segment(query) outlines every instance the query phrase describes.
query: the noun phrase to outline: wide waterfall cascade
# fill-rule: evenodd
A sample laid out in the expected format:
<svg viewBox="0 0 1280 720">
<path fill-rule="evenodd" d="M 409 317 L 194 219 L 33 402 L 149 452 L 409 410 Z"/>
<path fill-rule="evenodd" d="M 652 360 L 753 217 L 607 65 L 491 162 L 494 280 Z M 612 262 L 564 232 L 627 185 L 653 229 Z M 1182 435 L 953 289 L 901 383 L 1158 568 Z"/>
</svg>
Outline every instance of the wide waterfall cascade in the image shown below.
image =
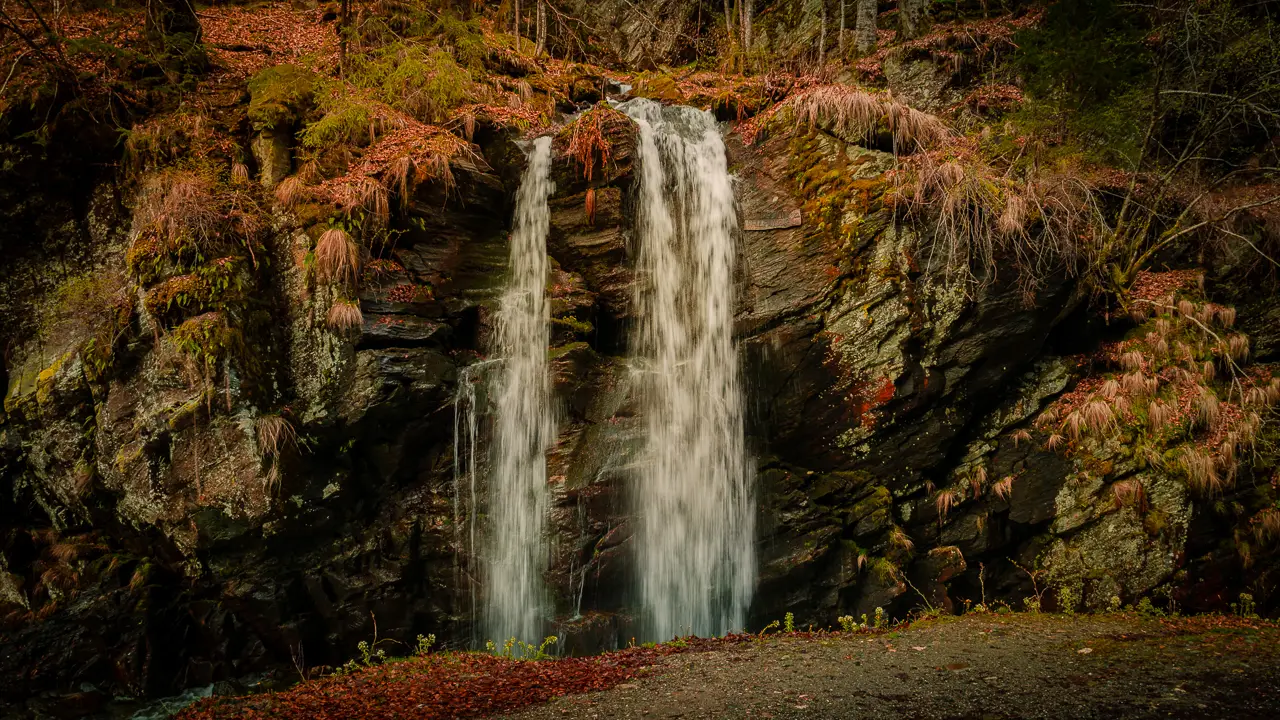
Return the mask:
<svg viewBox="0 0 1280 720">
<path fill-rule="evenodd" d="M 617 106 L 639 125 L 635 318 L 633 349 L 646 432 L 644 453 L 632 495 L 638 524 L 636 558 L 645 635 L 652 640 L 666 640 L 678 634 L 720 635 L 743 628 L 755 581 L 753 469 L 744 448 L 743 402 L 737 353 L 732 335 L 737 228 L 733 191 L 721 135 L 711 113 L 685 107 L 664 107 L 650 100 L 636 99 Z"/>
<path fill-rule="evenodd" d="M 509 638 L 535 643 L 542 639 L 546 618 L 551 614 L 544 579 L 549 553 L 545 536 L 549 506 L 546 470 L 546 452 L 556 435 L 548 360 L 550 305 L 545 289 L 550 266 L 545 246 L 550 220 L 548 198 L 554 187 L 550 179 L 551 137 L 535 139 L 517 195 L 514 229 L 511 237 L 509 277 L 498 310 L 495 354 L 502 360 L 491 390 L 493 416 L 482 577 L 484 601 L 481 638 L 500 643 Z"/>
</svg>

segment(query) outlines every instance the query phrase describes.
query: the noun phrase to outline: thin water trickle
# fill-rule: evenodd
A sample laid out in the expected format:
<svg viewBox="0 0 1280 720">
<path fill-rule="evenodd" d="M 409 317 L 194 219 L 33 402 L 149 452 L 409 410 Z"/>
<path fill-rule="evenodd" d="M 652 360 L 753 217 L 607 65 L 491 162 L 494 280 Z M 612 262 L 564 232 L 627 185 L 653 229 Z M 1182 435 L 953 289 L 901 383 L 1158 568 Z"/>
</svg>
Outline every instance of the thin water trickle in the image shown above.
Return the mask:
<svg viewBox="0 0 1280 720">
<path fill-rule="evenodd" d="M 509 638 L 537 644 L 542 638 L 545 622 L 550 613 L 544 576 L 548 562 L 546 531 L 549 502 L 546 473 L 546 450 L 555 440 L 548 357 L 550 305 L 545 291 L 549 268 L 546 245 L 550 214 L 547 201 L 554 188 L 550 179 L 551 137 L 535 139 L 516 199 L 515 227 L 511 237 L 509 277 L 498 310 L 495 353 L 503 360 L 490 393 L 493 401 L 493 437 L 489 476 L 483 572 L 484 611 L 482 621 L 482 638 L 500 643 Z"/>
<path fill-rule="evenodd" d="M 679 634 L 719 635 L 742 629 L 755 581 L 753 470 L 745 453 L 742 399 L 737 352 L 732 336 L 737 225 L 732 186 L 721 136 L 711 113 L 685 107 L 664 107 L 650 100 L 636 99 L 617 106 L 640 125 L 638 158 L 636 327 L 632 345 L 646 430 L 646 443 L 632 497 L 638 526 L 636 560 L 645 636 L 662 641 Z"/>
</svg>

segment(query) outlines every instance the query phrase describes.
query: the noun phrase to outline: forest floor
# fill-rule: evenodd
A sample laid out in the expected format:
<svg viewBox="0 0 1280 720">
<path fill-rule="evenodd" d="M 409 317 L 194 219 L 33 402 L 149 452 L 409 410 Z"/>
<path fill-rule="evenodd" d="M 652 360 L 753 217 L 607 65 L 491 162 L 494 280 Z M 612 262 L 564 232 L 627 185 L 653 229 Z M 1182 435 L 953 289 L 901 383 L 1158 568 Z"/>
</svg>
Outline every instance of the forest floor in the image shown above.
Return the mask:
<svg viewBox="0 0 1280 720">
<path fill-rule="evenodd" d="M 726 645 L 717 651 L 667 655 L 641 677 L 602 692 L 564 697 L 505 717 L 526 720 L 561 718 L 976 718 L 1280 718 L 1280 628 L 1276 624 L 1207 617 L 1161 620 L 1125 615 L 1047 615 L 987 613 L 922 621 L 894 633 L 775 638 Z"/>
<path fill-rule="evenodd" d="M 178 714 L 182 720 L 249 718 L 343 719 L 503 717 L 521 720 L 696 718 L 893 718 L 897 719 L 1120 718 L 1280 718 L 1280 623 L 1227 616 L 1156 618 L 1133 614 L 1080 615 L 973 613 L 920 620 L 897 629 L 734 636 L 722 639 L 687 638 L 581 658 L 521 660 L 474 652 L 430 653 L 318 678 L 283 691 L 207 699 Z"/>
</svg>

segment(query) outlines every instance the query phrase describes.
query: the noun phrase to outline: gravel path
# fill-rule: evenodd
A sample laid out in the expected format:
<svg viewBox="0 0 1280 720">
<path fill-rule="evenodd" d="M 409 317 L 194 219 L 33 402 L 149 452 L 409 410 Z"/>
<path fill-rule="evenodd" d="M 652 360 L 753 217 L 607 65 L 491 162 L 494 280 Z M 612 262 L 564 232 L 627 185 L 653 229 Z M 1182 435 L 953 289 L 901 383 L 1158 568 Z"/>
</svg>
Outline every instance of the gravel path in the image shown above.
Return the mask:
<svg viewBox="0 0 1280 720">
<path fill-rule="evenodd" d="M 911 719 L 1064 718 L 1216 718 L 1280 720 L 1280 625 L 1202 617 L 1161 622 L 1128 615 L 1082 616 L 972 614 L 917 623 L 899 632 L 848 636 L 774 637 L 712 651 L 669 656 L 638 680 L 604 692 L 567 697 L 505 717 L 524 720 L 662 718 L 878 718 Z"/>
</svg>

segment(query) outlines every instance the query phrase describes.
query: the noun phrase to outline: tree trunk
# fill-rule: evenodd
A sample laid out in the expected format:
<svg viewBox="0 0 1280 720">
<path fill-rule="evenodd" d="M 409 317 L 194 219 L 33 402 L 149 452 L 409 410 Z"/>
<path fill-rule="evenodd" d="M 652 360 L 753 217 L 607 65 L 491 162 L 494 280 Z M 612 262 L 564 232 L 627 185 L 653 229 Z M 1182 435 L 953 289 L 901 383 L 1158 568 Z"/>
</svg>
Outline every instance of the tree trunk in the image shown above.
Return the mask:
<svg viewBox="0 0 1280 720">
<path fill-rule="evenodd" d="M 538 0 L 537 6 L 536 29 L 536 37 L 537 43 L 535 53 L 538 57 L 546 53 L 546 38 L 547 34 L 546 19 L 546 5 L 545 0 Z"/>
<path fill-rule="evenodd" d="M 741 14 L 740 23 L 742 38 L 742 44 L 744 53 L 749 53 L 751 48 L 752 36 L 753 4 L 755 0 L 740 0 Z"/>
<path fill-rule="evenodd" d="M 520 28 L 520 0 L 515 0 L 514 5 L 514 23 L 515 45 L 516 51 L 519 52 L 521 43 Z"/>
<path fill-rule="evenodd" d="M 827 9 L 825 0 L 820 0 L 821 16 L 820 32 L 818 54 L 818 66 L 820 70 L 825 66 L 825 55 L 827 22 Z"/>
<path fill-rule="evenodd" d="M 922 35 L 926 25 L 925 18 L 930 0 L 899 0 L 899 18 L 901 35 L 905 39 L 913 39 Z"/>
<path fill-rule="evenodd" d="M 857 0 L 856 50 L 860 54 L 866 55 L 875 51 L 877 44 L 876 24 L 877 10 L 877 0 Z"/>
<path fill-rule="evenodd" d="M 727 36 L 730 52 L 730 56 L 732 56 L 732 51 L 735 46 L 733 26 L 733 12 L 730 4 L 730 0 L 724 0 L 724 12 Z"/>
<path fill-rule="evenodd" d="M 845 48 L 846 12 L 846 0 L 840 0 L 839 15 L 838 51 L 843 59 Z"/>
</svg>

